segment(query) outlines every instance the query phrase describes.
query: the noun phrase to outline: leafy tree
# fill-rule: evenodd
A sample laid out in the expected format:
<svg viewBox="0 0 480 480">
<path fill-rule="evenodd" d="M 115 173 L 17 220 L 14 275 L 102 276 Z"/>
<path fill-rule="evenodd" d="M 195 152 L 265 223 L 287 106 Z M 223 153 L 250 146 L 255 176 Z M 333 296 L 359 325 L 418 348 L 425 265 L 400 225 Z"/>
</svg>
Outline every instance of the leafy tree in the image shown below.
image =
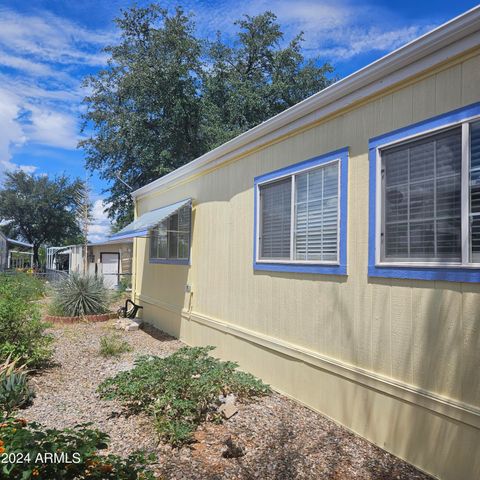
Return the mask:
<svg viewBox="0 0 480 480">
<path fill-rule="evenodd" d="M 83 187 L 83 182 L 77 179 L 72 181 L 64 175 L 51 179 L 46 176 L 38 176 L 30 175 L 22 171 L 7 172 L 0 194 L 0 219 L 8 222 L 6 228 L 10 235 L 21 237 L 33 245 L 33 263 L 39 265 L 39 247 L 45 243 L 60 245 L 74 243 L 82 243 L 82 232 L 78 224 L 76 212 L 78 193 Z"/>
<path fill-rule="evenodd" d="M 143 8 L 134 7 L 124 11 L 116 22 L 122 35 L 119 44 L 108 48 L 110 59 L 107 67 L 84 81 L 91 92 L 85 99 L 84 129 L 91 128 L 93 133 L 79 144 L 85 149 L 87 168 L 100 172 L 101 177 L 111 182 L 107 200 L 111 205 L 108 211 L 119 227 L 131 220 L 132 204 L 128 185 L 137 188 L 171 171 L 324 88 L 332 82 L 328 75 L 334 70 L 329 64 L 319 65 L 317 60 L 306 60 L 302 53 L 302 32 L 283 47 L 283 34 L 274 14 L 269 11 L 257 16 L 246 16 L 235 24 L 239 29 L 236 40 L 229 43 L 218 34 L 216 40 L 211 43 L 196 37 L 194 21 L 179 7 L 172 13 L 153 4 Z"/>
<path fill-rule="evenodd" d="M 237 40 L 233 46 L 228 46 L 222 39 L 221 35 L 217 33 L 217 39 L 209 48 L 212 67 L 204 73 L 204 101 L 206 121 L 205 126 L 208 138 L 208 148 L 211 149 L 268 119 L 328 86 L 332 81 L 327 75 L 333 72 L 333 67 L 327 63 L 317 67 L 318 60 L 305 60 L 300 48 L 304 33 L 299 33 L 286 47 L 282 48 L 283 35 L 272 11 L 255 16 L 245 15 L 244 19 L 234 22 L 240 29 Z"/>
<path fill-rule="evenodd" d="M 201 110 L 201 100 L 199 96 L 201 65 L 201 42 L 194 37 L 194 26 L 180 8 L 172 15 L 155 5 L 145 8 L 133 8 L 124 12 L 116 22 L 121 31 L 121 44 L 107 48 L 111 56 L 108 67 L 97 74 L 87 78 L 85 84 L 93 93 L 84 99 L 88 107 L 84 119 L 92 124 L 95 131 L 94 135 L 79 144 L 85 149 L 88 169 L 99 170 L 101 177 L 112 182 L 107 201 L 112 204 L 108 211 L 121 225 L 131 220 L 131 207 L 130 190 L 118 177 L 133 187 L 139 187 L 167 173 L 201 154 L 206 148 L 201 143 L 199 130 Z"/>
</svg>

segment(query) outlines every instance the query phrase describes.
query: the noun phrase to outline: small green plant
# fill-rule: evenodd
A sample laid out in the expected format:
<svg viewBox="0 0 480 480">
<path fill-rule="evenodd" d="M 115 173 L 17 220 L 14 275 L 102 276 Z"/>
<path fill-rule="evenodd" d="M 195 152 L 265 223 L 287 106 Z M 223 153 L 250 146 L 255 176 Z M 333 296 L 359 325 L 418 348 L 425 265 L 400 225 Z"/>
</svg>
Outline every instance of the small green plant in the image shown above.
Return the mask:
<svg viewBox="0 0 480 480">
<path fill-rule="evenodd" d="M 110 295 L 101 278 L 90 275 L 81 275 L 77 273 L 72 273 L 57 283 L 54 287 L 53 304 L 56 311 L 60 312 L 65 316 L 81 316 L 107 313 L 110 301 Z"/>
<path fill-rule="evenodd" d="M 53 316 L 64 316 L 64 309 L 53 300 L 48 303 L 47 308 L 47 314 Z"/>
<path fill-rule="evenodd" d="M 132 370 L 119 373 L 115 377 L 108 379 L 99 386 L 100 395 L 106 399 L 119 399 L 131 413 L 144 411 L 153 416 L 156 428 L 161 438 L 174 445 L 180 445 L 191 441 L 193 433 L 201 422 L 207 420 L 220 420 L 217 411 L 219 395 L 234 393 L 241 401 L 270 393 L 269 387 L 250 374 L 238 371 L 236 363 L 219 361 L 208 354 L 215 347 L 184 347 L 169 357 L 163 358 L 152 356 L 144 356 L 137 359 Z"/>
<path fill-rule="evenodd" d="M 97 451 L 107 449 L 109 439 L 108 435 L 97 430 L 89 428 L 89 424 L 79 425 L 71 429 L 58 430 L 54 429 L 47 429 L 36 423 L 27 423 L 24 419 L 0 418 L 0 453 L 5 454 L 5 458 L 14 460 L 0 464 L 0 478 L 19 479 L 26 480 L 30 479 L 47 480 L 57 479 L 70 480 L 80 480 L 89 479 L 100 480 L 117 479 L 128 480 L 151 480 L 155 478 L 148 465 L 154 460 L 153 456 L 147 456 L 141 452 L 136 452 L 124 459 L 116 455 L 100 455 Z"/>
<path fill-rule="evenodd" d="M 122 276 L 120 279 L 120 281 L 118 287 L 118 291 L 122 293 L 124 293 L 129 289 L 131 289 L 131 278 L 126 276 Z"/>
<path fill-rule="evenodd" d="M 26 301 L 38 300 L 44 296 L 45 292 L 45 282 L 39 279 L 30 274 L 20 272 L 13 274 L 0 274 L 0 296 L 7 294 L 13 290 L 16 292 L 16 296 Z"/>
<path fill-rule="evenodd" d="M 100 354 L 105 357 L 115 357 L 132 350 L 132 348 L 128 342 L 123 339 L 118 335 L 110 334 L 111 335 L 106 335 L 100 338 Z"/>
<path fill-rule="evenodd" d="M 26 365 L 18 365 L 18 359 L 11 360 L 10 355 L 0 366 L 0 411 L 9 416 L 15 409 L 27 406 L 31 401 L 34 395 L 28 383 Z"/>
<path fill-rule="evenodd" d="M 48 361 L 52 353 L 51 344 L 54 338 L 45 331 L 50 325 L 41 320 L 39 304 L 35 302 L 41 290 L 37 283 L 39 281 L 27 275 L 5 275 L 0 277 L 0 361 L 4 361 L 7 357 L 18 358 L 19 363 L 28 363 L 29 368 L 36 368 Z"/>
</svg>

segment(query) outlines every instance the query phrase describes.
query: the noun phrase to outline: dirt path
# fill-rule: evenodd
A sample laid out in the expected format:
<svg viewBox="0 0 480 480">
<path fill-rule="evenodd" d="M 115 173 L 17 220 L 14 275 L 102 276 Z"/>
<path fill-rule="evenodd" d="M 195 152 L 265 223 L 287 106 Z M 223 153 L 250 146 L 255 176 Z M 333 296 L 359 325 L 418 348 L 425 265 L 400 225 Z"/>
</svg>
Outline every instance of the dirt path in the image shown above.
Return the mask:
<svg viewBox="0 0 480 480">
<path fill-rule="evenodd" d="M 114 402 L 100 400 L 96 392 L 97 386 L 105 379 L 122 370 L 131 368 L 135 357 L 141 354 L 169 355 L 182 346 L 181 342 L 154 330 L 121 333 L 133 348 L 132 352 L 124 354 L 120 358 L 108 359 L 99 356 L 99 340 L 102 335 L 112 332 L 113 321 L 101 324 L 75 325 L 55 328 L 56 344 L 55 358 L 56 366 L 34 377 L 36 396 L 33 405 L 21 413 L 26 419 L 37 421 L 49 427 L 63 428 L 88 421 L 111 436 L 111 452 L 124 455 L 138 449 L 156 452 L 159 460 L 157 468 L 162 479 L 196 479 L 200 480 L 243 479 L 281 480 L 302 479 L 349 480 L 353 479 L 386 480 L 425 480 L 429 478 L 409 465 L 332 422 L 324 417 L 277 394 L 247 405 L 241 405 L 238 413 L 223 425 L 203 424 L 196 433 L 197 443 L 181 449 L 174 449 L 158 441 L 149 418 L 143 415 L 126 417 L 122 415 L 120 405 Z M 224 458 L 228 442 L 244 452 L 240 458 Z"/>
</svg>

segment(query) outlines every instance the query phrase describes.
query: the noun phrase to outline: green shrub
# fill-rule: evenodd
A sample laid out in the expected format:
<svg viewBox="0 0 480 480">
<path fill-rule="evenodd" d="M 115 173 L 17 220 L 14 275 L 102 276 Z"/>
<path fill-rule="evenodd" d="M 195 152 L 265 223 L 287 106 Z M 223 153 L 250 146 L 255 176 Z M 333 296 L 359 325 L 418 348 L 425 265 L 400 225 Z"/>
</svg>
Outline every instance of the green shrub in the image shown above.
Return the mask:
<svg viewBox="0 0 480 480">
<path fill-rule="evenodd" d="M 2 365 L 0 363 L 0 413 L 10 415 L 15 409 L 27 406 L 31 401 L 33 397 L 33 392 L 28 384 L 26 365 L 17 366 L 18 360 L 11 360 L 9 356 Z"/>
<path fill-rule="evenodd" d="M 6 294 L 8 295 L 12 290 L 15 291 L 17 297 L 27 301 L 37 300 L 44 296 L 45 292 L 45 282 L 27 273 L 16 273 L 14 274 L 0 274 L 0 297 Z"/>
<path fill-rule="evenodd" d="M 53 316 L 64 316 L 64 309 L 53 300 L 48 303 L 47 308 L 47 314 Z"/>
<path fill-rule="evenodd" d="M 5 453 L 7 459 L 13 458 L 17 462 L 0 463 L 0 478 L 19 479 L 26 480 L 30 479 L 45 480 L 59 479 L 68 480 L 82 480 L 87 479 L 106 480 L 111 479 L 120 480 L 151 480 L 155 478 L 147 465 L 154 460 L 140 452 L 133 453 L 125 459 L 113 454 L 101 455 L 97 452 L 107 448 L 109 437 L 100 431 L 88 428 L 88 424 L 77 426 L 71 429 L 58 430 L 54 429 L 46 429 L 36 423 L 27 424 L 24 419 L 0 419 L 0 453 Z"/>
<path fill-rule="evenodd" d="M 115 357 L 132 350 L 132 346 L 118 335 L 106 335 L 100 338 L 100 354 L 105 357 Z"/>
<path fill-rule="evenodd" d="M 90 275 L 81 275 L 77 273 L 72 273 L 57 283 L 54 287 L 53 305 L 65 316 L 81 316 L 107 313 L 110 300 L 110 295 L 101 278 Z"/>
<path fill-rule="evenodd" d="M 18 358 L 20 363 L 27 363 L 31 367 L 38 367 L 50 358 L 52 353 L 51 344 L 54 338 L 45 332 L 49 325 L 41 320 L 39 305 L 32 300 L 40 293 L 38 289 L 23 278 L 15 276 L 7 276 L 8 280 L 0 284 L 0 361 L 4 361 L 7 357 Z M 25 292 L 24 288 L 26 284 L 30 285 Z M 5 280 L 1 277 L 0 281 Z"/>
<path fill-rule="evenodd" d="M 154 417 L 156 427 L 160 437 L 174 445 L 180 445 L 190 441 L 193 433 L 201 422 L 207 419 L 215 420 L 219 418 L 217 410 L 219 396 L 233 393 L 240 399 L 246 399 L 270 393 L 269 387 L 251 375 L 236 370 L 238 366 L 235 362 L 223 362 L 208 355 L 214 347 L 185 347 L 166 358 L 144 356 L 137 359 L 132 370 L 119 373 L 115 377 L 108 379 L 99 386 L 100 395 L 106 399 L 119 399 L 131 413 L 145 411 Z"/>
</svg>

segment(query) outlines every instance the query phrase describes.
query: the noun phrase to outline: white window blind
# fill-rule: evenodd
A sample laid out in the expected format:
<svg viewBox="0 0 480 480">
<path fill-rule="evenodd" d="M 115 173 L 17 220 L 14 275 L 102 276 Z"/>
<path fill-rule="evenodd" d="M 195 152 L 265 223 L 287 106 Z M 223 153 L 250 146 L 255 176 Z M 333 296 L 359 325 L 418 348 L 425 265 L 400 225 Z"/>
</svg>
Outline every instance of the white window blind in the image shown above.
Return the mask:
<svg viewBox="0 0 480 480">
<path fill-rule="evenodd" d="M 295 259 L 307 261 L 335 261 L 337 257 L 338 207 L 338 162 L 331 165 L 300 174 L 295 177 Z"/>
<path fill-rule="evenodd" d="M 156 228 L 152 229 L 150 236 L 150 259 L 179 260 L 188 260 L 190 248 L 191 209 L 191 205 L 186 205 L 179 210 L 162 221 Z"/>
<path fill-rule="evenodd" d="M 259 230 L 259 260 L 273 260 L 297 262 L 338 262 L 339 196 L 339 160 L 288 176 L 259 186 L 260 203 L 259 210 L 260 215 Z"/>
<path fill-rule="evenodd" d="M 263 258 L 276 259 L 290 259 L 291 217 L 291 177 L 262 186 L 260 190 L 261 216 L 260 256 Z"/>
<path fill-rule="evenodd" d="M 470 154 L 471 158 L 470 169 L 470 236 L 471 262 L 480 263 L 480 122 L 470 124 Z"/>
<path fill-rule="evenodd" d="M 459 127 L 382 151 L 382 167 L 384 210 L 382 236 L 383 258 L 389 260 L 446 261 L 461 261 L 461 180 L 462 158 L 462 128 Z"/>
</svg>

